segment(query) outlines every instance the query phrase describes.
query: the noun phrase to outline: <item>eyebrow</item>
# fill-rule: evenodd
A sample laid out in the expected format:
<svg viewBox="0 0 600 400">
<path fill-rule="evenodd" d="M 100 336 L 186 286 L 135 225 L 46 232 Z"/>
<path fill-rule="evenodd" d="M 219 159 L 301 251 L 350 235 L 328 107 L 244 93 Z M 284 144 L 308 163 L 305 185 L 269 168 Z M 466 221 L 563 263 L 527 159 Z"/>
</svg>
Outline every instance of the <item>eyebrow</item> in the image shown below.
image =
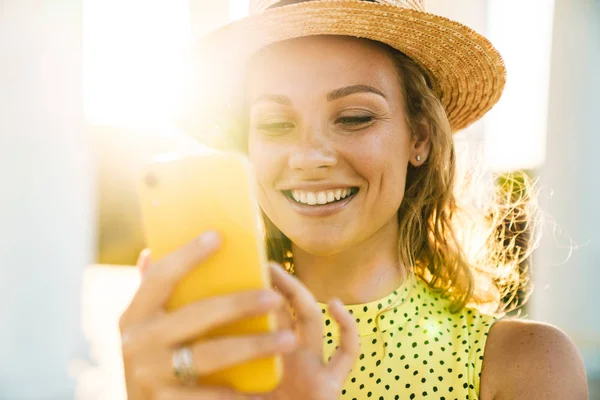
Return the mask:
<svg viewBox="0 0 600 400">
<path fill-rule="evenodd" d="M 371 86 L 365 85 L 351 85 L 353 86 L 348 86 L 336 89 L 327 94 L 327 101 L 333 101 L 352 94 L 359 93 L 373 93 L 378 95 L 386 99 L 386 96 L 379 90 Z"/>
<path fill-rule="evenodd" d="M 326 98 L 329 102 L 357 93 L 373 93 L 387 99 L 385 95 L 378 89 L 368 85 L 353 85 L 336 89 L 328 93 Z M 284 95 L 268 94 L 262 94 L 254 100 L 254 102 L 267 101 L 275 102 L 283 105 L 290 106 L 293 104 L 290 98 Z"/>
</svg>

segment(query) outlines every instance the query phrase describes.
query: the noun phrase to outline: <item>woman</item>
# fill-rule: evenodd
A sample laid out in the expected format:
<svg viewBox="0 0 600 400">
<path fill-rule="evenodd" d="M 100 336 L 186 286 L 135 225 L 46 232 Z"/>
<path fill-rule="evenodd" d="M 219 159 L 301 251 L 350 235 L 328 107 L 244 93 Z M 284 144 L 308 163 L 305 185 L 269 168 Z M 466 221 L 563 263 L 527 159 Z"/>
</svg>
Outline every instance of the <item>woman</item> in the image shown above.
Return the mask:
<svg viewBox="0 0 600 400">
<path fill-rule="evenodd" d="M 173 375 L 173 367 L 201 375 L 268 354 L 284 354 L 284 382 L 273 392 L 256 398 L 281 399 L 424 399 L 587 399 L 586 377 L 581 357 L 569 338 L 557 328 L 540 323 L 510 319 L 484 309 L 502 310 L 511 294 L 519 289 L 519 266 L 532 250 L 532 241 L 504 229 L 498 202 L 483 208 L 489 214 L 482 216 L 462 203 L 455 178 L 456 156 L 451 134 L 481 117 L 499 98 L 505 80 L 501 57 L 485 39 L 460 24 L 425 13 L 419 1 L 346 1 L 255 1 L 251 18 L 223 29 L 212 39 L 218 48 L 247 34 L 239 49 L 222 53 L 247 57 L 243 105 L 243 142 L 257 174 L 260 202 L 268 229 L 270 257 L 289 270 L 273 264 L 271 276 L 278 291 L 240 293 L 203 301 L 166 316 L 160 311 L 174 284 L 192 267 L 218 250 L 219 236 L 210 232 L 167 257 L 150 264 L 148 252 L 143 252 L 138 263 L 145 275 L 137 293 L 120 321 L 129 398 L 192 399 L 244 398 L 227 388 L 185 386 Z M 279 312 L 281 331 L 270 335 L 215 339 L 190 346 L 183 364 L 171 365 L 173 353 L 181 354 L 181 344 L 220 324 L 275 309 Z M 508 197 L 508 218 L 516 222 L 527 204 Z M 196 108 L 189 117 L 195 125 L 203 123 Z M 224 81 L 218 81 L 218 93 L 225 94 Z"/>
</svg>

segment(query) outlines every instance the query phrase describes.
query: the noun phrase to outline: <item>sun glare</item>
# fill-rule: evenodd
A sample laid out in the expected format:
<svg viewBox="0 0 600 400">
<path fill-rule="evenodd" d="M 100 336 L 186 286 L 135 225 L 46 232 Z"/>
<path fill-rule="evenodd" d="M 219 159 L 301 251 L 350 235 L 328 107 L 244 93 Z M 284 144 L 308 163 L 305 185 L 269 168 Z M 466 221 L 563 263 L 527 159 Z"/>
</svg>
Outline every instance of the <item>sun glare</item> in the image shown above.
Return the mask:
<svg viewBox="0 0 600 400">
<path fill-rule="evenodd" d="M 506 87 L 501 100 L 487 116 L 485 132 L 486 138 L 486 157 L 493 170 L 504 171 L 522 169 L 533 169 L 541 167 L 545 160 L 550 68 L 554 6 L 554 0 L 543 0 L 534 2 L 508 1 L 511 5 L 519 7 L 519 13 L 514 13 L 505 0 L 491 0 L 488 4 L 488 36 L 504 57 L 508 72 Z M 528 36 L 528 40 L 523 40 L 523 34 L 526 30 Z"/>
<path fill-rule="evenodd" d="M 183 69 L 182 56 L 190 31 L 189 0 L 152 1 L 140 0 L 83 0 L 83 88 L 84 110 L 87 121 L 92 125 L 105 125 L 121 127 L 157 128 L 169 125 L 169 118 L 178 93 L 182 86 Z"/>
<path fill-rule="evenodd" d="M 229 0 L 230 4 L 230 20 L 236 20 L 244 17 L 248 15 L 249 5 L 249 0 Z"/>
</svg>

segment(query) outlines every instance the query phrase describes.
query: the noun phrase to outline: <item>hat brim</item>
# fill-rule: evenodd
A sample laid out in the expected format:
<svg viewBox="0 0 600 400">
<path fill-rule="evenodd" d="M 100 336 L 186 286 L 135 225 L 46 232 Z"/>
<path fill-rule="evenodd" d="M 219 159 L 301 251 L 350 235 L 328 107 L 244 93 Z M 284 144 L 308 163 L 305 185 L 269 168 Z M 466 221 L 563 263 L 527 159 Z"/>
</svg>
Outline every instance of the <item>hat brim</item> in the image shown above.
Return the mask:
<svg viewBox="0 0 600 400">
<path fill-rule="evenodd" d="M 463 129 L 479 119 L 496 104 L 502 93 L 506 79 L 506 71 L 502 57 L 486 38 L 465 25 L 437 15 L 378 3 L 355 0 L 324 0 L 304 2 L 271 9 L 231 23 L 198 40 L 192 47 L 191 74 L 203 74 L 202 79 L 192 79 L 204 84 L 203 88 L 196 87 L 192 96 L 196 99 L 209 97 L 212 104 L 227 98 L 227 86 L 236 87 L 233 83 L 243 79 L 243 71 L 235 71 L 244 65 L 250 56 L 261 48 L 280 41 L 315 35 L 341 35 L 368 39 L 384 43 L 402 52 L 417 62 L 428 75 L 445 109 L 453 133 Z M 189 120 L 196 112 L 188 110 L 184 119 L 188 119 L 186 125 L 190 127 Z M 213 89 L 218 90 L 218 96 L 212 97 Z M 218 70 L 221 77 L 211 76 Z"/>
</svg>

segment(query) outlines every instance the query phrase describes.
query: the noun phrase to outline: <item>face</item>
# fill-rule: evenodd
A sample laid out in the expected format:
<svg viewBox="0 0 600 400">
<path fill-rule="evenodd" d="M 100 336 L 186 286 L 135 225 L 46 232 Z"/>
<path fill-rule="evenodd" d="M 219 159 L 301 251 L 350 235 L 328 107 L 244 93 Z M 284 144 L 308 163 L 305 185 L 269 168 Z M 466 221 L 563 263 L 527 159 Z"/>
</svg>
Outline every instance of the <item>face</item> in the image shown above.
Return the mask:
<svg viewBox="0 0 600 400">
<path fill-rule="evenodd" d="M 291 40 L 270 46 L 254 56 L 249 65 L 247 98 L 250 109 L 249 156 L 257 174 L 260 205 L 271 221 L 297 246 L 311 254 L 325 256 L 336 254 L 354 246 L 381 232 L 397 229 L 397 212 L 403 198 L 408 164 L 416 153 L 406 121 L 400 80 L 390 55 L 369 41 L 346 37 L 317 36 Z"/>
</svg>

